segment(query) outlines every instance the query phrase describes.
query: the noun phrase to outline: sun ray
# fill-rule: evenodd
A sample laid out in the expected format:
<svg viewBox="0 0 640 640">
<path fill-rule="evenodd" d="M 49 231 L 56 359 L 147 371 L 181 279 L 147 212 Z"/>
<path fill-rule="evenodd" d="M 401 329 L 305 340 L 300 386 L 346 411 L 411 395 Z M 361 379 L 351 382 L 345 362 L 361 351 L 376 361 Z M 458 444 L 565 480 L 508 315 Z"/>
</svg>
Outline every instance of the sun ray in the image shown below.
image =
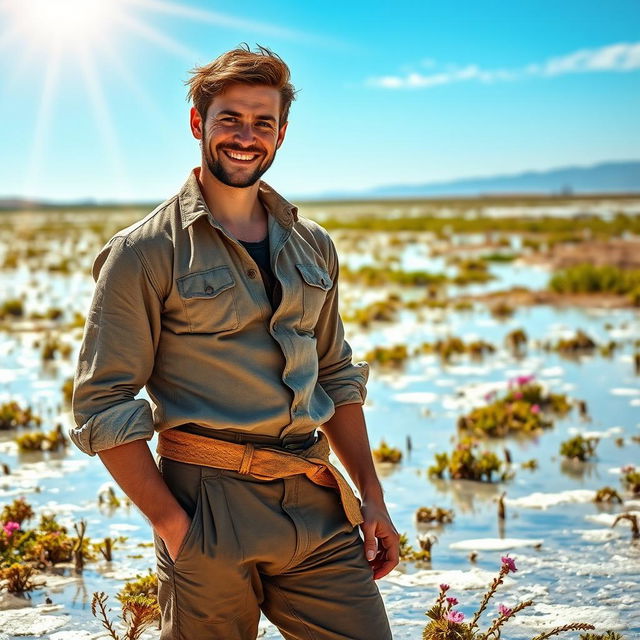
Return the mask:
<svg viewBox="0 0 640 640">
<path fill-rule="evenodd" d="M 144 109 L 146 114 L 150 114 L 157 122 L 160 126 L 169 126 L 170 122 L 166 116 L 161 112 L 157 105 L 151 98 L 142 88 L 139 81 L 134 76 L 110 42 L 105 41 L 101 41 L 101 47 L 100 51 L 105 55 L 112 67 L 116 69 L 120 79 L 123 80 L 129 89 L 136 97 L 139 103 Z"/>
<path fill-rule="evenodd" d="M 143 37 L 147 40 L 159 46 L 166 51 L 186 60 L 191 64 L 202 57 L 200 53 L 190 48 L 183 45 L 177 41 L 163 33 L 155 29 L 124 13 L 119 13 L 116 18 L 120 23 Z"/>
<path fill-rule="evenodd" d="M 38 52 L 42 50 L 33 42 L 28 42 L 26 48 L 24 47 L 21 49 L 19 57 L 14 58 L 9 75 L 3 77 L 3 81 L 0 85 L 0 94 L 10 95 L 15 86 L 18 82 L 24 82 L 25 75 L 34 75 L 28 69 L 31 64 L 36 59 Z"/>
<path fill-rule="evenodd" d="M 24 185 L 24 192 L 26 196 L 36 195 L 36 185 L 40 177 L 40 172 L 42 164 L 53 107 L 60 67 L 61 57 L 61 51 L 59 47 L 55 47 L 47 64 L 43 87 L 34 127 L 28 166 L 26 173 Z"/>
<path fill-rule="evenodd" d="M 247 31 L 257 32 L 271 36 L 297 40 L 308 38 L 309 35 L 270 24 L 246 20 L 225 14 L 178 4 L 164 0 L 128 0 L 127 4 L 140 6 L 144 8 L 197 21 L 224 27 Z"/>
<path fill-rule="evenodd" d="M 114 194 L 114 198 L 126 199 L 130 198 L 131 192 L 129 181 L 125 178 L 124 166 L 115 128 L 113 124 L 101 86 L 98 80 L 91 53 L 85 46 L 79 52 L 80 65 L 87 90 L 93 109 L 93 114 L 104 145 L 107 152 L 110 164 L 116 179 L 116 188 L 118 193 Z"/>
</svg>

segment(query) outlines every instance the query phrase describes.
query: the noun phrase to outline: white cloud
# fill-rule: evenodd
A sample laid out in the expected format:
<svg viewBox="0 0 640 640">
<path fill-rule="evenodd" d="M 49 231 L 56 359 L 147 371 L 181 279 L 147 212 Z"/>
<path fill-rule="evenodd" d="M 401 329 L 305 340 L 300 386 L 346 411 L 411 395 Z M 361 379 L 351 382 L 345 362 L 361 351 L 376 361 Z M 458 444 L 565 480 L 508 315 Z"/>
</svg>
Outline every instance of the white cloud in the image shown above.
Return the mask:
<svg viewBox="0 0 640 640">
<path fill-rule="evenodd" d="M 374 77 L 367 80 L 368 85 L 389 89 L 405 89 L 428 88 L 448 84 L 473 80 L 486 83 L 515 80 L 527 76 L 543 76 L 547 77 L 577 73 L 600 72 L 627 72 L 640 69 L 640 43 L 618 43 L 595 49 L 585 49 L 573 52 L 567 55 L 548 59 L 540 63 L 532 63 L 524 67 L 513 69 L 483 69 L 474 64 L 459 68 L 454 66 L 445 71 L 430 73 L 408 72 L 403 75 Z M 427 66 L 435 66 L 435 61 L 428 59 L 431 64 Z"/>
</svg>

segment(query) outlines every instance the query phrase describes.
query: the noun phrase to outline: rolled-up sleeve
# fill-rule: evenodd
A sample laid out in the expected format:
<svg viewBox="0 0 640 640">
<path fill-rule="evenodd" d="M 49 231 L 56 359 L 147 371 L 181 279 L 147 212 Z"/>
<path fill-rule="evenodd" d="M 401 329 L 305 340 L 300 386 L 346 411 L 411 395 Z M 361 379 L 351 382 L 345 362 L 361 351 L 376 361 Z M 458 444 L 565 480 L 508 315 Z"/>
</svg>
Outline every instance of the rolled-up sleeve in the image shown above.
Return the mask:
<svg viewBox="0 0 640 640">
<path fill-rule="evenodd" d="M 160 332 L 161 297 L 141 254 L 128 241 L 127 236 L 115 236 L 94 260 L 93 275 L 96 285 L 86 322 L 75 375 L 72 403 L 75 426 L 69 430 L 70 438 L 81 450 L 90 455 L 138 439 L 149 439 L 155 434 L 151 406 L 146 400 L 134 398 L 152 374 Z"/>
<path fill-rule="evenodd" d="M 366 397 L 366 385 L 369 373 L 369 366 L 364 360 L 353 364 L 351 347 L 345 339 L 343 323 L 338 310 L 338 290 L 339 262 L 334 244 L 329 237 L 329 255 L 328 266 L 333 283 L 327 294 L 315 331 L 319 367 L 318 382 L 336 406 L 355 403 L 364 404 Z"/>
</svg>

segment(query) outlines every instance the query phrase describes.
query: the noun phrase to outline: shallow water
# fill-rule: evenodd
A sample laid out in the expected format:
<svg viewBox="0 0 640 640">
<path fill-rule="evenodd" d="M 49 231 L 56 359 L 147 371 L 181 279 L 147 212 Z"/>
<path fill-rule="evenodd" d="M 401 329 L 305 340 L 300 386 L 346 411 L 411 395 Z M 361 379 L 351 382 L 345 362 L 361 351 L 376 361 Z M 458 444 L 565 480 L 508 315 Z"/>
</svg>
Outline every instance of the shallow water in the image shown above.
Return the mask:
<svg viewBox="0 0 640 640">
<path fill-rule="evenodd" d="M 632 544 L 628 522 L 610 528 L 611 515 L 626 509 L 640 513 L 640 500 L 600 508 L 591 502 L 592 492 L 607 484 L 620 490 L 619 467 L 640 462 L 640 445 L 629 438 L 640 433 L 640 384 L 632 363 L 632 340 L 640 338 L 639 310 L 558 309 L 548 306 L 519 308 L 509 320 L 497 321 L 479 304 L 470 312 L 436 309 L 402 310 L 397 323 L 378 325 L 366 331 L 352 324 L 345 328 L 357 360 L 373 346 L 403 343 L 412 347 L 450 335 L 493 342 L 499 351 L 479 361 L 460 356 L 444 366 L 436 356 L 413 356 L 403 368 L 389 369 L 372 366 L 365 409 L 372 446 L 383 439 L 405 451 L 401 465 L 378 467 L 394 524 L 417 547 L 417 533 L 431 531 L 437 536 L 431 569 L 404 563 L 378 583 L 389 612 L 395 639 L 421 638 L 425 611 L 435 598 L 439 584 L 446 581 L 461 604 L 457 608 L 469 616 L 496 572 L 504 552 L 516 558 L 518 572 L 509 577 L 488 612 L 492 618 L 498 603 L 512 605 L 531 596 L 537 603 L 505 627 L 505 638 L 523 640 L 555 625 L 575 621 L 593 622 L 599 630 L 618 629 L 635 639 L 640 631 L 640 545 Z M 137 546 L 151 541 L 151 529 L 135 508 L 122 507 L 110 513 L 98 508 L 96 495 L 110 477 L 98 458 L 90 458 L 71 447 L 63 454 L 18 454 L 10 432 L 0 432 L 0 462 L 7 463 L 13 473 L 0 477 L 0 506 L 22 494 L 39 511 L 52 510 L 68 528 L 81 517 L 88 519 L 87 536 L 97 540 L 105 536 L 128 535 L 126 543 L 115 548 L 113 562 L 88 563 L 82 577 L 73 577 L 70 567 L 56 567 L 57 576 L 45 576 L 48 584 L 25 599 L 0 595 L 0 638 L 34 637 L 58 640 L 99 636 L 101 625 L 91 617 L 89 604 L 93 591 L 104 591 L 114 597 L 126 580 L 155 567 L 153 548 Z M 504 446 L 510 450 L 516 472 L 511 482 L 490 484 L 430 479 L 426 471 L 436 452 L 450 450 L 457 417 L 481 403 L 487 391 L 504 389 L 509 378 L 528 373 L 552 390 L 587 401 L 591 421 L 582 421 L 574 410 L 538 438 L 495 440 L 485 445 L 501 455 Z M 43 429 L 70 424 L 69 410 L 63 406 L 61 385 L 73 372 L 82 329 L 64 331 L 62 339 L 72 345 L 71 355 L 43 364 L 37 344 L 44 332 L 24 321 L 21 331 L 0 331 L 0 400 L 27 402 L 44 418 Z M 84 273 L 64 274 L 26 268 L 0 271 L 0 288 L 7 298 L 24 295 L 28 312 L 60 306 L 67 321 L 75 311 L 86 312 L 93 285 L 87 271 L 94 243 L 85 241 Z M 533 342 L 571 335 L 580 327 L 597 341 L 620 340 L 622 345 L 610 358 L 594 354 L 573 361 L 531 346 L 524 358 L 516 359 L 501 346 L 506 333 L 521 326 Z M 511 263 L 490 265 L 497 280 L 463 290 L 483 292 L 518 284 L 542 288 L 548 279 L 544 269 Z M 576 433 L 598 432 L 597 459 L 587 463 L 569 463 L 559 458 L 559 443 Z M 442 258 L 430 258 L 428 243 L 409 243 L 394 248 L 398 264 L 405 269 L 446 270 Z M 454 523 L 432 529 L 417 526 L 413 516 L 418 507 L 435 505 L 455 509 Z M 341 249 L 342 260 L 356 269 L 385 245 L 378 235 L 352 255 Z M 361 292 L 345 284 L 342 289 L 343 312 L 364 299 L 386 297 L 386 291 Z M 505 491 L 507 521 L 498 523 L 496 499 Z M 261 637 L 280 638 L 275 628 L 263 619 Z M 534 457 L 540 462 L 537 471 L 520 469 L 518 464 Z M 467 556 L 477 549 L 477 560 L 472 564 Z M 406 450 L 407 437 L 412 438 L 412 452 Z M 40 609 L 48 596 L 54 604 Z M 41 323 L 55 331 L 56 322 Z M 36 606 L 38 616 L 26 616 Z M 153 630 L 144 637 L 158 638 Z"/>
</svg>

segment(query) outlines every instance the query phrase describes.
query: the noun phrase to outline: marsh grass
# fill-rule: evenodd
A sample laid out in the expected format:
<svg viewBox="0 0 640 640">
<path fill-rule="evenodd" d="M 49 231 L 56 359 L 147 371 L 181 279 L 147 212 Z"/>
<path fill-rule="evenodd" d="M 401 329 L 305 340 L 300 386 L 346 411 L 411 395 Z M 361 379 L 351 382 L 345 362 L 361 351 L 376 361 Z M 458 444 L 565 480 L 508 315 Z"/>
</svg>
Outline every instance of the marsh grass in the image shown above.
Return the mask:
<svg viewBox="0 0 640 640">
<path fill-rule="evenodd" d="M 623 501 L 619 494 L 613 487 L 606 486 L 597 490 L 594 500 L 595 503 L 611 503 L 616 502 L 620 505 Z"/>
<path fill-rule="evenodd" d="M 457 425 L 459 431 L 481 437 L 503 437 L 515 433 L 529 435 L 535 435 L 553 426 L 553 422 L 547 413 L 563 416 L 570 410 L 571 405 L 565 395 L 545 392 L 541 385 L 533 381 L 533 376 L 521 376 L 510 381 L 510 387 L 507 393 L 484 406 L 474 408 L 467 415 L 459 417 Z M 496 395 L 491 393 L 484 397 L 489 400 Z"/>
<path fill-rule="evenodd" d="M 464 438 L 457 444 L 451 453 L 435 453 L 435 463 L 428 470 L 429 475 L 442 479 L 445 471 L 449 473 L 451 479 L 463 479 L 477 481 L 493 482 L 493 473 L 500 474 L 504 463 L 493 453 L 487 450 L 478 451 L 478 443 L 470 438 Z M 509 475 L 506 471 L 501 474 L 499 479 L 503 481 L 509 479 Z"/>
<path fill-rule="evenodd" d="M 32 451 L 56 451 L 67 448 L 68 442 L 63 432 L 62 426 L 58 424 L 54 429 L 46 433 L 40 431 L 36 432 L 32 432 L 16 436 L 14 441 L 17 443 L 19 451 L 23 452 Z"/>
<path fill-rule="evenodd" d="M 402 458 L 402 453 L 399 449 L 388 445 L 385 440 L 382 440 L 378 448 L 373 449 L 372 452 L 375 461 L 379 463 L 389 463 L 396 464 L 400 462 Z"/>
<path fill-rule="evenodd" d="M 611 265 L 594 265 L 590 263 L 583 263 L 556 272 L 549 281 L 548 286 L 551 290 L 560 293 L 609 293 L 628 296 L 634 304 L 640 304 L 640 269 L 624 269 Z"/>
<path fill-rule="evenodd" d="M 568 459 L 584 462 L 594 457 L 596 448 L 599 441 L 598 438 L 586 438 L 579 434 L 561 443 L 559 452 L 564 457 Z"/>
</svg>

